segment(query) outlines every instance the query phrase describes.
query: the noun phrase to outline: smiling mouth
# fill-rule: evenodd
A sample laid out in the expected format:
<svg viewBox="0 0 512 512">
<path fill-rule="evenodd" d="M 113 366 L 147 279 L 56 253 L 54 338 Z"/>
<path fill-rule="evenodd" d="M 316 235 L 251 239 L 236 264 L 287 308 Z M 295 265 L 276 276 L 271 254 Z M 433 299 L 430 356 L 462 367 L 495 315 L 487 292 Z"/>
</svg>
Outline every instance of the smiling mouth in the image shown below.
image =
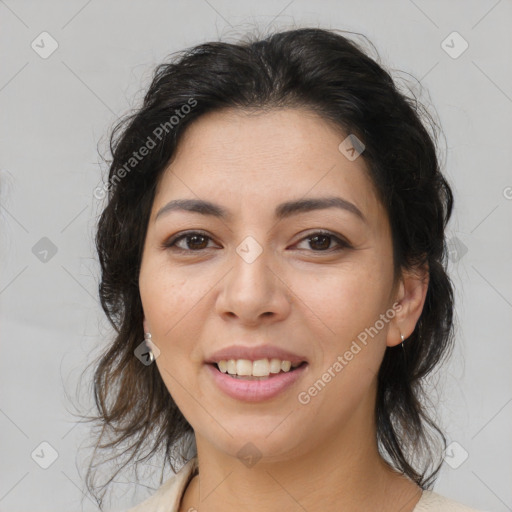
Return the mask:
<svg viewBox="0 0 512 512">
<path fill-rule="evenodd" d="M 292 373 L 303 366 L 307 365 L 306 360 L 296 365 L 292 366 L 287 370 L 282 369 L 278 372 L 269 373 L 268 375 L 261 376 L 245 375 L 241 375 L 230 373 L 227 371 L 222 371 L 218 363 L 207 363 L 215 368 L 218 372 L 235 379 L 250 381 L 255 381 L 268 380 L 276 377 L 283 374 L 288 373 Z"/>
</svg>

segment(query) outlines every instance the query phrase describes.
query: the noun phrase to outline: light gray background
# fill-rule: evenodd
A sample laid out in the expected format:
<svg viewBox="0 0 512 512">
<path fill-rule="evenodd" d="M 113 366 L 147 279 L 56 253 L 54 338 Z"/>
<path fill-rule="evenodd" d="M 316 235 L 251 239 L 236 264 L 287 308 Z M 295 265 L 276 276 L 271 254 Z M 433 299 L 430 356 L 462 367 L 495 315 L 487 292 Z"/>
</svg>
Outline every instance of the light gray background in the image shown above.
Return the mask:
<svg viewBox="0 0 512 512">
<path fill-rule="evenodd" d="M 255 2 L 227 0 L 154 1 L 44 1 L 0 0 L 1 45 L 0 88 L 1 247 L 0 302 L 1 309 L 0 408 L 0 511 L 97 510 L 88 497 L 82 497 L 84 467 L 76 450 L 87 441 L 87 426 L 77 425 L 66 392 L 73 397 L 78 376 L 97 351 L 107 327 L 97 299 L 98 268 L 93 243 L 94 227 L 101 205 L 92 195 L 105 169 L 100 167 L 97 146 L 116 119 L 139 101 L 155 66 L 171 52 L 209 40 L 232 38 L 250 28 L 316 26 L 362 32 L 376 45 L 384 65 L 416 76 L 427 90 L 446 134 L 446 172 L 455 192 L 456 208 L 448 230 L 453 247 L 449 270 L 456 286 L 457 314 L 457 346 L 439 387 L 439 415 L 452 448 L 445 464 L 435 491 L 474 507 L 492 511 L 512 510 L 512 380 L 511 375 L 512 241 L 510 225 L 512 208 L 511 139 L 512 111 L 512 4 L 511 0 L 449 1 L 401 0 L 385 1 L 345 1 L 267 0 Z M 58 42 L 58 49 L 45 60 L 31 48 L 45 30 Z M 456 30 L 470 46 L 459 58 L 452 58 L 441 45 Z M 59 454 L 49 469 L 42 469 L 30 456 L 34 451 L 47 457 L 51 451 L 39 443 L 48 442 Z M 136 495 L 113 503 L 116 511 L 138 502 L 153 492 L 141 486 Z M 42 252 L 37 242 L 46 236 L 57 248 L 56 254 Z M 87 381 L 83 390 L 83 404 L 92 404 Z M 463 41 L 451 38 L 444 43 L 459 50 Z M 120 482 L 121 495 L 129 488 Z"/>
</svg>

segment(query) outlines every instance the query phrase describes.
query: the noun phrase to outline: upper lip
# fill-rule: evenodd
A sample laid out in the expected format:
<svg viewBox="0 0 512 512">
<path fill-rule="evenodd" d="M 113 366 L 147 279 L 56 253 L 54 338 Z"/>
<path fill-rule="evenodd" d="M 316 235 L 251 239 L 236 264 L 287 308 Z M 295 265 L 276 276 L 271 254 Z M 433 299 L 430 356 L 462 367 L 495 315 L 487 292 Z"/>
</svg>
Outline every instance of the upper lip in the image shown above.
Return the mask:
<svg viewBox="0 0 512 512">
<path fill-rule="evenodd" d="M 279 347 L 270 345 L 251 346 L 251 347 L 240 345 L 231 345 L 213 353 L 204 361 L 207 363 L 216 363 L 223 360 L 238 359 L 245 359 L 254 361 L 267 358 L 270 359 L 274 358 L 289 361 L 293 364 L 300 363 L 306 361 L 306 358 Z"/>
</svg>

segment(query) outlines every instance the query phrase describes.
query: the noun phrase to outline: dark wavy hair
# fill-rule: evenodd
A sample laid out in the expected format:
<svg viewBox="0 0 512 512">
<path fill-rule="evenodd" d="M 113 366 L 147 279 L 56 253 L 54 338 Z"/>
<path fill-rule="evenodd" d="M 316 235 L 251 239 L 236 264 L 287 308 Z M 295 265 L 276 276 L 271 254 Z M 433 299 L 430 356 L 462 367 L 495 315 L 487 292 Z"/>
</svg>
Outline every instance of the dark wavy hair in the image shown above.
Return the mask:
<svg viewBox="0 0 512 512">
<path fill-rule="evenodd" d="M 88 417 L 102 428 L 94 449 L 130 457 L 103 487 L 107 487 L 122 468 L 146 450 L 146 455 L 135 460 L 135 466 L 159 453 L 176 473 L 176 456 L 187 461 L 186 450 L 193 448 L 193 431 L 168 392 L 155 364 L 145 367 L 133 352 L 143 339 L 143 312 L 138 284 L 142 251 L 156 186 L 188 125 L 203 114 L 225 108 L 248 109 L 300 108 L 312 110 L 347 134 L 353 134 L 365 144 L 364 157 L 378 197 L 388 214 L 392 233 L 395 283 L 402 270 L 428 265 L 429 283 L 424 307 L 413 333 L 402 346 L 387 348 L 379 370 L 375 414 L 379 452 L 390 464 L 425 489 L 431 488 L 437 477 L 443 460 L 434 447 L 446 449 L 446 437 L 429 414 L 430 403 L 424 379 L 450 353 L 453 343 L 453 287 L 446 271 L 447 255 L 445 229 L 452 212 L 453 194 L 440 169 L 437 143 L 439 126 L 413 93 L 401 92 L 387 71 L 366 53 L 362 46 L 340 34 L 344 31 L 305 28 L 270 34 L 263 38 L 253 34 L 236 43 L 216 42 L 202 44 L 174 55 L 170 61 L 157 66 L 141 107 L 117 123 L 110 134 L 109 176 L 101 193 L 107 200 L 97 223 L 96 244 L 101 270 L 99 294 L 104 312 L 115 330 L 114 338 L 95 365 L 93 384 L 97 415 Z M 92 462 L 87 471 L 87 486 L 101 507 L 102 499 L 95 493 Z M 142 158 L 142 146 L 149 148 Z M 128 445 L 120 454 L 120 445 Z"/>
</svg>

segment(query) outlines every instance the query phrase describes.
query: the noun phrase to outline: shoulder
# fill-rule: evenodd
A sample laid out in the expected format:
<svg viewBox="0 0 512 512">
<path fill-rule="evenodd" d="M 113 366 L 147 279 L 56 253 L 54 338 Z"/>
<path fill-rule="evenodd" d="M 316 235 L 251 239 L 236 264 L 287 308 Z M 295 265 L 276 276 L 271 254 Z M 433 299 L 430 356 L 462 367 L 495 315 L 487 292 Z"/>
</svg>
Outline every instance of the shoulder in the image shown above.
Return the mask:
<svg viewBox="0 0 512 512">
<path fill-rule="evenodd" d="M 436 493 L 434 491 L 424 490 L 422 496 L 413 511 L 414 512 L 482 512 L 468 506 Z"/>
<path fill-rule="evenodd" d="M 124 512 L 178 512 L 181 499 L 185 489 L 197 468 L 197 459 L 195 456 L 185 464 L 176 474 L 172 476 L 161 485 L 152 496 L 135 506 Z"/>
</svg>

